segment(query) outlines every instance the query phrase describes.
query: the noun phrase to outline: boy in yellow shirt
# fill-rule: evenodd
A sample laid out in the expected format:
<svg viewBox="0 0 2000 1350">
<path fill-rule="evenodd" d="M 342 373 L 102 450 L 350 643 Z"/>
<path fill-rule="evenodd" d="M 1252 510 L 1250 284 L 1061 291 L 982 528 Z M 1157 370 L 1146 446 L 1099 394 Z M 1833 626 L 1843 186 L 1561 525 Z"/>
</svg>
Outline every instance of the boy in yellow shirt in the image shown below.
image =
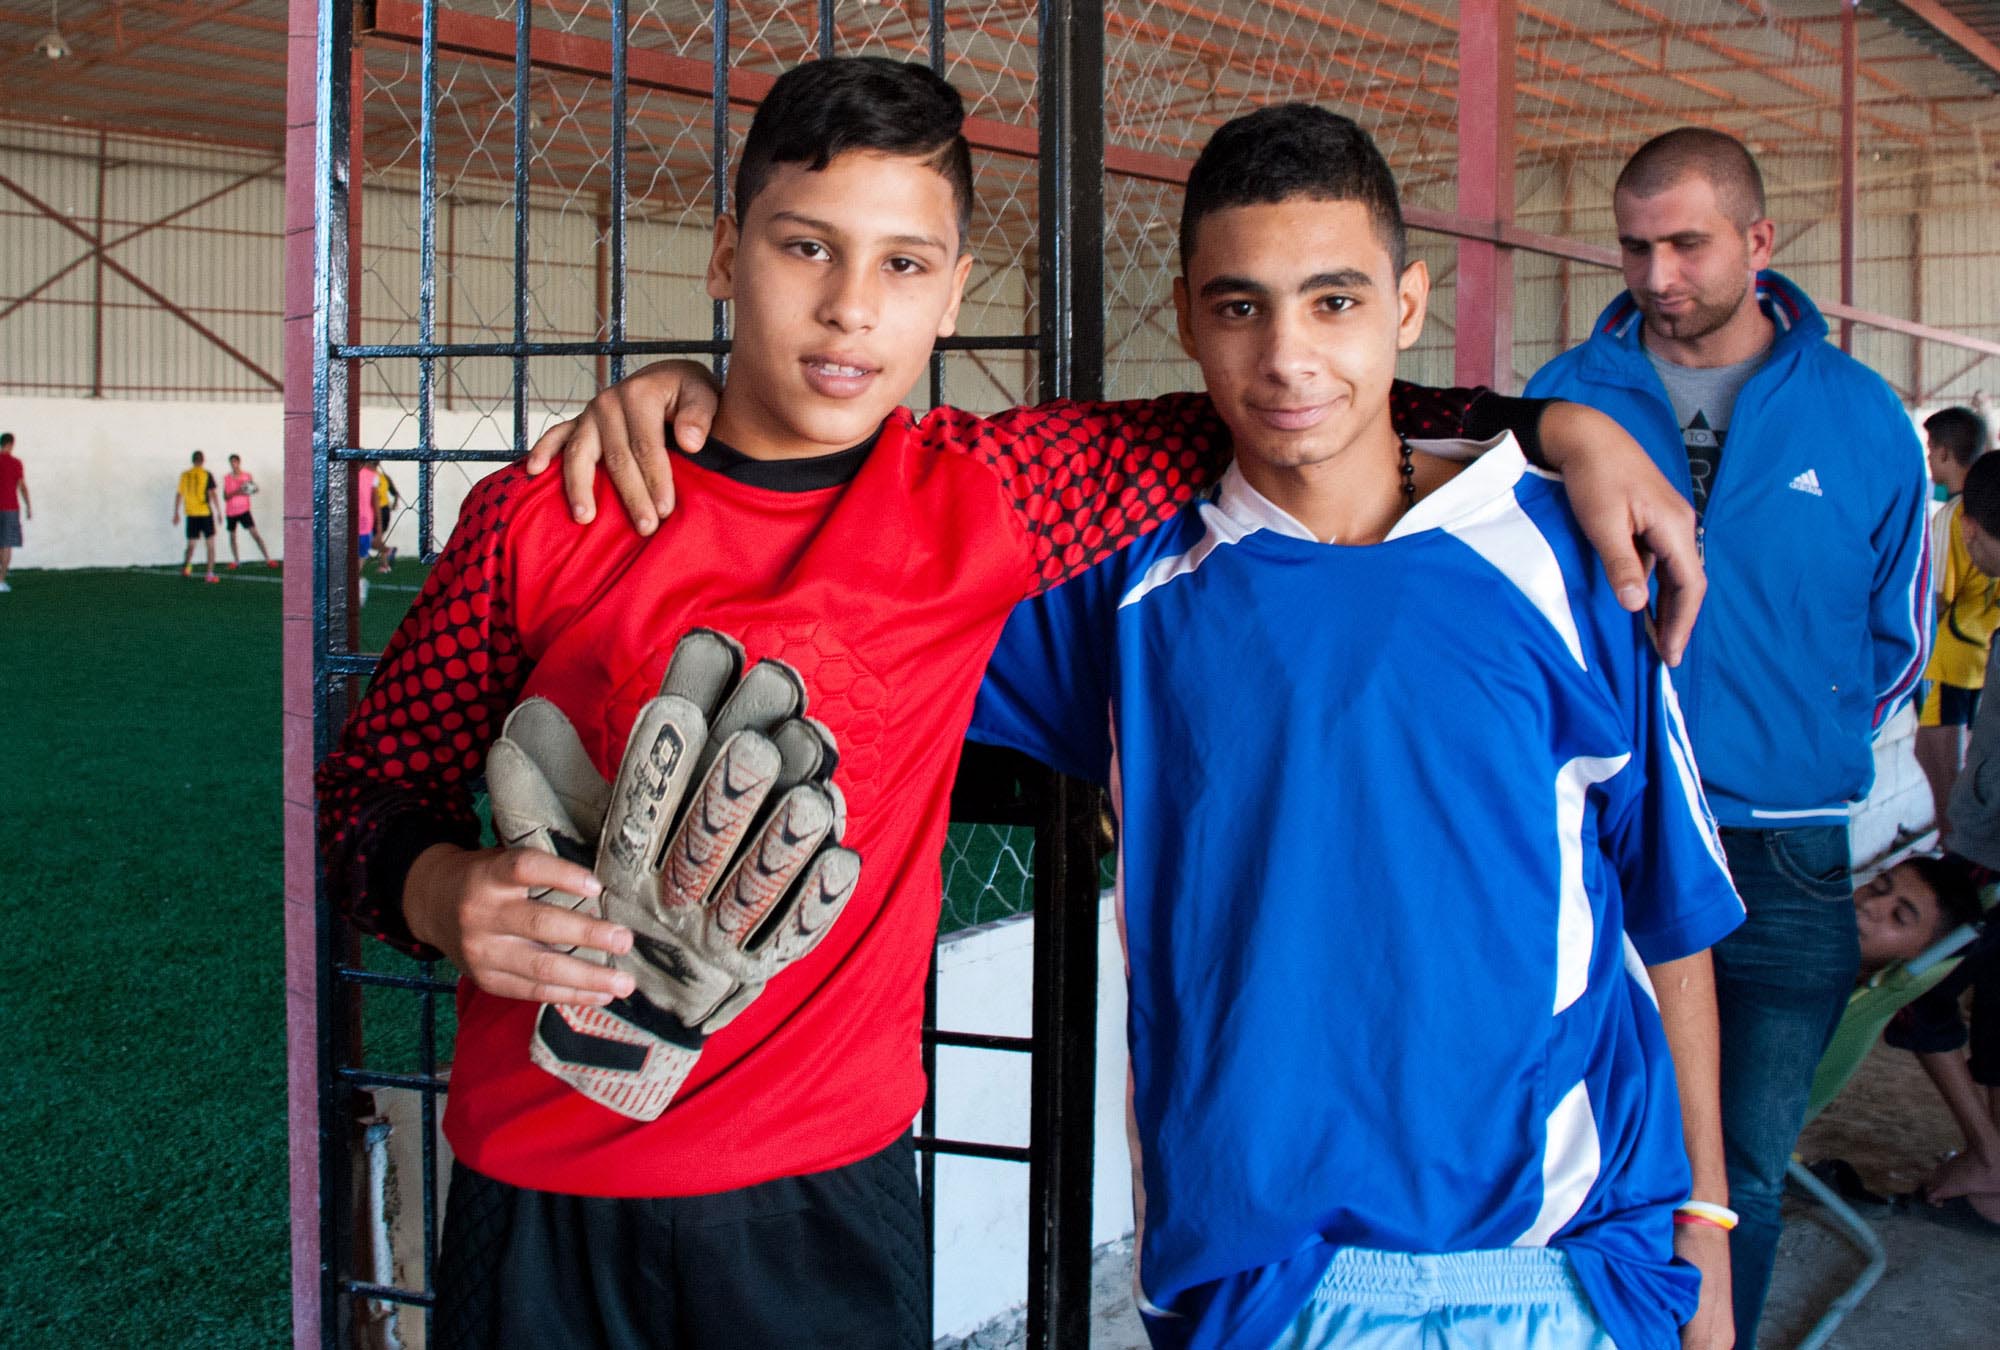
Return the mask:
<svg viewBox="0 0 2000 1350">
<path fill-rule="evenodd" d="M 206 547 L 206 583 L 218 583 L 216 572 L 215 520 L 220 508 L 216 478 L 205 469 L 203 451 L 192 452 L 191 467 L 179 476 L 173 504 L 173 523 L 179 524 L 184 513 L 186 518 L 186 542 L 182 572 L 184 576 L 191 576 L 191 566 L 196 540 L 204 540 Z"/>
<path fill-rule="evenodd" d="M 1936 638 L 1924 677 L 1929 686 L 1920 704 L 1915 754 L 1931 787 L 1941 841 L 1950 833 L 1946 806 L 1964 759 L 1967 732 L 1980 700 L 1991 637 L 2000 622 L 2000 603 L 1994 580 L 1975 568 L 1965 543 L 1962 492 L 1971 463 L 1991 444 L 1986 422 L 1968 407 L 1951 407 L 1931 415 L 1924 423 L 1930 468 L 1934 480 L 1945 487 L 1951 499 L 1941 514 L 1946 551 L 1936 571 L 1939 582 Z"/>
</svg>

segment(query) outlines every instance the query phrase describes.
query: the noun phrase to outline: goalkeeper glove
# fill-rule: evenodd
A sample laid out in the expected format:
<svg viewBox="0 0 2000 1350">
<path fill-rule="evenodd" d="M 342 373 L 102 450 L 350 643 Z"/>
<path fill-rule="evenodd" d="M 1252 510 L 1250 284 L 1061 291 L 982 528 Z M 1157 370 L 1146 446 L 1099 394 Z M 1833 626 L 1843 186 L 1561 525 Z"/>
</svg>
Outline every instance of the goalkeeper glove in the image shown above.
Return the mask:
<svg viewBox="0 0 2000 1350">
<path fill-rule="evenodd" d="M 609 960 L 635 979 L 635 993 L 604 1008 L 546 1004 L 538 1015 L 531 1050 L 534 1062 L 600 1103 L 638 1120 L 656 1119 L 690 1072 L 706 1039 L 754 1001 L 772 975 L 816 946 L 853 893 L 859 874 L 859 855 L 838 846 L 845 826 L 842 798 L 831 780 L 838 749 L 826 728 L 804 715 L 808 695 L 797 671 L 781 661 L 761 660 L 745 674 L 741 649 L 722 634 L 695 629 L 678 643 L 660 691 L 637 715 L 613 785 L 597 774 L 567 718 L 547 700 L 530 699 L 513 711 L 489 757 L 487 774 L 496 834 L 509 847 L 537 847 L 579 861 L 591 859 L 602 886 L 598 913 L 633 930 L 632 952 Z M 544 891 L 542 899 L 579 908 L 582 898 Z"/>
</svg>

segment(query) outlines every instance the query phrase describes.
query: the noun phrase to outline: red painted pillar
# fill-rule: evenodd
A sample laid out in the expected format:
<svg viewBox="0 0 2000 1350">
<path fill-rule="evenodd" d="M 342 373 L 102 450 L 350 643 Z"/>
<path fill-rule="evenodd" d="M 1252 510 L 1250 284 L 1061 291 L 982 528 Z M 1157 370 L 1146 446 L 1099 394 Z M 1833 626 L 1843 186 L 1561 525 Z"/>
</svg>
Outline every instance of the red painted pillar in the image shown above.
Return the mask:
<svg viewBox="0 0 2000 1350">
<path fill-rule="evenodd" d="M 1498 227 L 1512 223 L 1514 211 L 1514 140 L 1515 0 L 1467 0 L 1459 7 L 1458 176 L 1457 214 L 1469 220 Z M 1513 268 L 1511 250 L 1497 243 L 1461 238 L 1458 253 L 1454 378 L 1460 385 L 1483 385 L 1510 392 L 1514 384 L 1512 353 Z"/>
<path fill-rule="evenodd" d="M 284 906 L 293 1336 L 299 1350 L 319 1350 L 326 1311 L 323 1274 L 329 1254 L 322 1250 L 323 1162 L 320 1108 L 322 979 L 312 776 L 318 749 L 315 733 L 316 630 L 314 596 L 318 551 L 315 529 L 316 326 L 330 306 L 316 267 L 316 206 L 321 188 L 319 90 L 320 0 L 288 0 L 283 351 L 283 445 L 285 476 L 282 537 L 285 572 L 282 611 Z M 356 258 L 360 229 L 360 115 L 358 91 L 351 102 L 352 137 L 345 175 L 354 243 L 346 256 Z M 357 402 L 349 382 L 342 382 L 341 427 L 353 426 Z M 350 476 L 344 465 L 331 476 L 329 492 L 351 494 Z M 329 559 L 343 570 L 351 544 L 337 540 L 328 546 Z M 334 340 L 352 339 L 358 303 Z M 353 90 L 361 89 L 358 53 L 351 68 Z M 342 272 L 358 278 L 358 266 Z"/>
<path fill-rule="evenodd" d="M 284 911 L 290 1165 L 291 1282 L 294 1344 L 301 1350 L 319 1346 L 321 1325 L 317 988 L 315 852 L 311 781 L 314 756 L 312 583 L 313 569 L 313 315 L 315 300 L 316 73 L 318 22 L 317 0 L 292 0 L 288 3 L 284 302 L 282 359 L 285 480 L 282 555 L 287 565 L 282 608 L 283 758 L 283 813 L 285 848 L 285 900 Z"/>
<path fill-rule="evenodd" d="M 1841 115 L 1839 213 L 1840 236 L 1840 302 L 1849 308 L 1856 304 L 1855 271 L 1858 223 L 1858 147 L 1856 117 L 1858 50 L 1855 0 L 1843 0 L 1841 7 Z M 1840 320 L 1839 341 L 1842 351 L 1852 351 L 1853 325 L 1849 319 Z"/>
</svg>

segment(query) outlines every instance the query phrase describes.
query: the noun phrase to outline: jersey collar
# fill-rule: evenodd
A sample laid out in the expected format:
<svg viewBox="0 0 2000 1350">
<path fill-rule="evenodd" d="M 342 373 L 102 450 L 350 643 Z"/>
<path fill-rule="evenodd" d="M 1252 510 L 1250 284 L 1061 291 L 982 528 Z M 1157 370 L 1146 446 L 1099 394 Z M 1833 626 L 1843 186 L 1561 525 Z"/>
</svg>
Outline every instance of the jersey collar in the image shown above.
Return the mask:
<svg viewBox="0 0 2000 1350">
<path fill-rule="evenodd" d="M 804 459 L 764 460 L 752 458 L 711 436 L 699 451 L 687 456 L 692 463 L 743 485 L 783 492 L 804 492 L 845 485 L 857 475 L 881 437 L 880 427 L 865 442 L 847 449 Z"/>
<path fill-rule="evenodd" d="M 1439 457 L 1470 462 L 1462 472 L 1412 507 L 1393 527 L 1384 542 L 1447 526 L 1487 505 L 1499 493 L 1509 492 L 1529 467 L 1516 439 L 1506 431 L 1487 441 L 1455 439 L 1409 441 L 1413 448 Z M 1262 530 L 1310 542 L 1321 542 L 1302 522 L 1253 488 L 1233 460 L 1218 484 L 1214 506 L 1246 535 Z"/>
</svg>

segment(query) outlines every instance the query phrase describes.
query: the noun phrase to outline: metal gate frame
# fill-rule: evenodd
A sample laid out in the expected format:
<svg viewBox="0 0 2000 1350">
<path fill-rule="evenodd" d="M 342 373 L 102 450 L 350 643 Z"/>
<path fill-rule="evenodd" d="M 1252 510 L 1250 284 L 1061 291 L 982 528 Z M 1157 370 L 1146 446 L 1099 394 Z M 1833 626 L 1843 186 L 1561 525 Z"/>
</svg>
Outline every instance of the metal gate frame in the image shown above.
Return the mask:
<svg viewBox="0 0 2000 1350">
<path fill-rule="evenodd" d="M 439 1078 L 435 1042 L 435 1001 L 453 989 L 427 966 L 415 977 L 365 970 L 356 933 L 330 910 L 317 855 L 312 768 L 332 747 L 352 698 L 378 658 L 359 649 L 351 516 L 353 465 L 370 457 L 417 461 L 419 535 L 426 559 L 434 555 L 434 466 L 450 460 L 509 461 L 526 451 L 528 357 L 584 354 L 605 357 L 616 380 L 628 354 L 725 354 L 725 316 L 719 303 L 707 339 L 633 342 L 625 332 L 625 0 L 610 0 L 612 115 L 609 341 L 540 343 L 530 340 L 526 291 L 528 124 L 515 119 L 515 305 L 511 342 L 440 344 L 436 332 L 436 85 L 441 13 L 437 0 L 422 0 L 416 31 L 422 81 L 419 342 L 362 346 L 352 297 L 359 268 L 360 157 L 358 11 L 352 0 L 291 0 L 288 42 L 285 371 L 285 556 L 312 564 L 287 570 L 284 599 L 286 946 L 294 1344 L 302 1350 L 348 1345 L 357 1304 L 371 1298 L 429 1309 L 432 1290 L 383 1288 L 356 1280 L 354 1121 L 364 1094 L 379 1089 L 421 1095 L 425 1270 L 434 1268 L 439 1221 L 435 1147 Z M 1029 1147 L 936 1139 L 934 1100 L 918 1123 L 928 1226 L 937 1153 L 1026 1161 L 1030 1193 L 1028 1338 L 1034 1348 L 1088 1345 L 1097 963 L 1096 792 L 1024 759 L 971 753 L 955 800 L 955 817 L 1035 827 L 1033 1034 L 1008 1039 L 925 1028 L 926 1069 L 940 1046 L 1032 1054 Z M 1103 12 L 1093 0 L 1042 0 L 1038 8 L 1037 130 L 989 126 L 984 147 L 1039 160 L 1039 331 L 1032 337 L 948 338 L 941 350 L 1035 350 L 1041 398 L 1099 396 L 1103 381 Z M 433 432 L 437 361 L 480 358 L 512 361 L 514 445 L 488 450 L 439 450 Z M 386 450 L 359 447 L 357 361 L 403 359 L 418 364 L 417 445 Z M 403 991 L 420 1019 L 417 1073 L 371 1071 L 361 1059 L 359 1001 L 365 986 Z M 745 101 L 728 68 L 730 0 L 711 0 L 717 42 L 709 89 L 719 211 L 726 209 L 729 105 Z M 522 4 L 513 25 L 514 106 L 527 107 L 533 14 Z M 943 70 L 946 0 L 929 0 L 932 67 Z M 818 0 L 821 55 L 833 48 L 835 0 Z M 932 362 L 932 400 L 943 401 L 943 360 Z"/>
</svg>

